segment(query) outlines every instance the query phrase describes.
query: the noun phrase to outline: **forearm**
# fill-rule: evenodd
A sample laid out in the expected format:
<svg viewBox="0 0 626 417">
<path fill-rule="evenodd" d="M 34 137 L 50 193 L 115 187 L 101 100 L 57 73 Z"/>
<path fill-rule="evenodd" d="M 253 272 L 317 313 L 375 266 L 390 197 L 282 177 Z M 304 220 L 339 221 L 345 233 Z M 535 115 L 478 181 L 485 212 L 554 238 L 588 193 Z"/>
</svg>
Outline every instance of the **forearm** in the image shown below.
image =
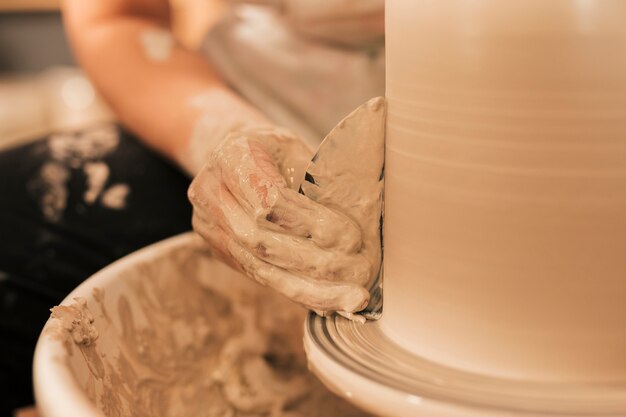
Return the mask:
<svg viewBox="0 0 626 417">
<path fill-rule="evenodd" d="M 121 122 L 131 129 L 150 146 L 193 171 L 183 159 L 189 154 L 190 140 L 198 129 L 199 120 L 220 123 L 232 119 L 233 112 L 245 120 L 265 122 L 263 116 L 227 88 L 203 58 L 177 44 L 167 49 L 166 58 L 155 59 L 150 57 L 142 43 L 142 36 L 151 31 L 167 29 L 168 19 L 167 10 L 160 1 L 152 0 L 112 0 L 126 7 L 111 8 L 110 3 L 100 8 L 92 4 L 108 0 L 88 0 L 93 6 L 85 6 L 85 0 L 65 0 L 64 5 L 64 16 L 73 47 L 79 61 L 116 113 Z M 206 147 L 218 142 L 222 137 L 208 137 L 222 134 L 219 129 L 207 129 Z M 141 7 L 142 3 L 153 3 L 152 7 Z M 196 98 L 200 96 L 204 97 L 200 104 Z M 157 2 L 161 8 L 153 7 Z"/>
</svg>

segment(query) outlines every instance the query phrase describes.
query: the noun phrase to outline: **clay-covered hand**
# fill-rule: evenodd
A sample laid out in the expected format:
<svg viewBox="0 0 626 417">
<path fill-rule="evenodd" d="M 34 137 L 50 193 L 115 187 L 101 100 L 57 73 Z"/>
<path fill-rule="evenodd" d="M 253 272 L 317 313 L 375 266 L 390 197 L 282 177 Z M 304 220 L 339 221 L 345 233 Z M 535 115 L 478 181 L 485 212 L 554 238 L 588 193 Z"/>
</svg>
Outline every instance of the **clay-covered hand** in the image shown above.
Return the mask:
<svg viewBox="0 0 626 417">
<path fill-rule="evenodd" d="M 321 312 L 337 311 L 354 312 L 362 310 L 369 300 L 369 293 L 364 287 L 370 279 L 371 267 L 368 260 L 360 253 L 362 241 L 360 229 L 350 218 L 317 203 L 296 192 L 312 153 L 297 136 L 284 129 L 258 128 L 231 132 L 213 151 L 208 162 L 193 181 L 189 190 L 189 197 L 194 207 L 193 227 L 224 260 L 263 285 L 267 285 L 308 308 Z"/>
</svg>

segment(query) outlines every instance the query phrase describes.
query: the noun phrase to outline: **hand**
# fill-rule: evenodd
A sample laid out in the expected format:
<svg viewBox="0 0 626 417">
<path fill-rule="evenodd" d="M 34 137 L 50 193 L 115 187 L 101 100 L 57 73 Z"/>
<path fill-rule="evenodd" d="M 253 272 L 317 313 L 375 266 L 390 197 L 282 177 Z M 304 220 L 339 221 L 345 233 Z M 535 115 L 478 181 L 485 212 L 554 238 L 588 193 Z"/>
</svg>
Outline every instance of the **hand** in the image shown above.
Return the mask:
<svg viewBox="0 0 626 417">
<path fill-rule="evenodd" d="M 232 132 L 222 141 L 211 155 L 208 162 L 191 184 L 189 197 L 194 207 L 193 227 L 213 248 L 222 259 L 263 285 L 267 285 L 308 308 L 321 312 L 343 311 L 348 313 L 360 311 L 367 305 L 370 295 L 364 287 L 370 279 L 370 264 L 361 253 L 361 233 L 358 226 L 349 218 L 314 202 L 296 191 L 312 153 L 301 140 L 286 130 L 267 128 L 259 128 Z"/>
</svg>

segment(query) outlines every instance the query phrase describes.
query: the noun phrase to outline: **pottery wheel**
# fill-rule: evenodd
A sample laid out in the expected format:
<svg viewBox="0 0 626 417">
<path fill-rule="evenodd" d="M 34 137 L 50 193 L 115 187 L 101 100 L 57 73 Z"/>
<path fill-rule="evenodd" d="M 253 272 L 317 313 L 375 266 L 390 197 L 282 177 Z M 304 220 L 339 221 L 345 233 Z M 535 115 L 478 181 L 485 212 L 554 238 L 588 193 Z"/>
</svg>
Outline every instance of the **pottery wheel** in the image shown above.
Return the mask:
<svg viewBox="0 0 626 417">
<path fill-rule="evenodd" d="M 323 318 L 311 313 L 305 323 L 305 345 L 311 368 L 329 388 L 367 410 L 385 416 L 421 415 L 426 416 L 567 416 L 626 416 L 626 382 L 617 384 L 561 383 L 539 383 L 501 379 L 482 375 L 467 373 L 440 365 L 417 356 L 399 346 L 384 334 L 379 321 L 369 321 L 364 324 L 351 321 L 339 316 Z"/>
</svg>

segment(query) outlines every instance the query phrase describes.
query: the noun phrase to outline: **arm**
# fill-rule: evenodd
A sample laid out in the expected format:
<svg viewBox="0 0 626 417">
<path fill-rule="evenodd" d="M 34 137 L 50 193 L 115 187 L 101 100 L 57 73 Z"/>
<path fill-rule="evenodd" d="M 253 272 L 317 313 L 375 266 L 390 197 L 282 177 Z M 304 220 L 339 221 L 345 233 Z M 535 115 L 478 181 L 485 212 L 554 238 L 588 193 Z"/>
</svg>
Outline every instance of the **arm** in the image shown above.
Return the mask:
<svg viewBox="0 0 626 417">
<path fill-rule="evenodd" d="M 64 18 L 69 37 L 78 60 L 112 107 L 120 120 L 150 146 L 187 168 L 194 175 L 200 167 L 188 161 L 190 140 L 200 117 L 204 116 L 204 123 L 224 124 L 224 120 L 230 120 L 236 126 L 224 126 L 219 132 L 223 136 L 233 127 L 241 125 L 241 120 L 263 124 L 267 123 L 262 115 L 228 89 L 202 57 L 176 44 L 172 47 L 167 59 L 156 61 L 148 57 L 142 45 L 141 37 L 148 31 L 168 29 L 169 21 L 169 6 L 167 0 L 63 0 Z M 207 134 L 205 148 L 202 152 L 206 153 L 223 137 L 211 137 Z M 201 106 L 193 106 L 189 103 L 202 93 L 205 97 Z M 232 114 L 238 114 L 238 121 L 232 120 Z"/>
<path fill-rule="evenodd" d="M 65 17 L 70 37 L 79 60 L 122 121 L 154 148 L 169 156 L 196 176 L 188 193 L 194 207 L 193 227 L 210 244 L 214 253 L 262 284 L 270 286 L 303 305 L 321 311 L 359 311 L 367 302 L 369 294 L 363 286 L 368 280 L 369 268 L 367 259 L 360 253 L 361 235 L 357 225 L 345 215 L 332 211 L 295 191 L 313 154 L 298 137 L 279 129 L 258 126 L 269 124 L 263 116 L 227 89 L 204 59 L 176 45 L 165 60 L 150 59 L 141 46 L 141 37 L 146 31 L 167 28 L 168 14 L 167 0 L 64 0 Z"/>
</svg>

